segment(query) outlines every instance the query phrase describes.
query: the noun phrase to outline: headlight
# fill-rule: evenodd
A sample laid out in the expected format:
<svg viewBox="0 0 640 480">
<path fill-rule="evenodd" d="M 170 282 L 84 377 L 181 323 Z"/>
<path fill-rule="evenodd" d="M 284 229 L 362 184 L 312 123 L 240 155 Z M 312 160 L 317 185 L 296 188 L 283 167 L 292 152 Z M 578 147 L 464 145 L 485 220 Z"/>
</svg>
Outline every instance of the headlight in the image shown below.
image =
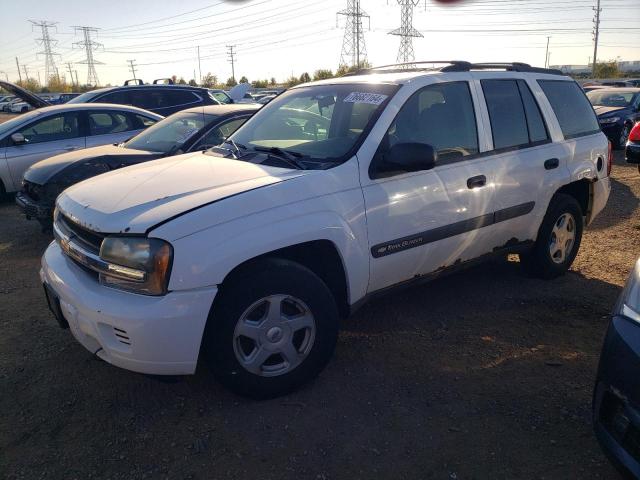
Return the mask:
<svg viewBox="0 0 640 480">
<path fill-rule="evenodd" d="M 610 124 L 618 122 L 620 119 L 620 117 L 609 117 L 607 118 L 603 118 L 599 119 L 599 123 L 602 124 Z"/>
<path fill-rule="evenodd" d="M 101 245 L 100 254 L 101 259 L 108 263 L 107 267 L 108 273 L 100 273 L 100 282 L 104 285 L 146 295 L 163 295 L 167 293 L 168 284 L 172 262 L 173 250 L 170 244 L 163 240 L 151 238 L 137 237 L 114 237 L 105 237 Z"/>
<path fill-rule="evenodd" d="M 618 303 L 614 313 L 623 315 L 640 323 L 640 260 L 638 260 L 632 272 L 618 301 Z"/>
</svg>

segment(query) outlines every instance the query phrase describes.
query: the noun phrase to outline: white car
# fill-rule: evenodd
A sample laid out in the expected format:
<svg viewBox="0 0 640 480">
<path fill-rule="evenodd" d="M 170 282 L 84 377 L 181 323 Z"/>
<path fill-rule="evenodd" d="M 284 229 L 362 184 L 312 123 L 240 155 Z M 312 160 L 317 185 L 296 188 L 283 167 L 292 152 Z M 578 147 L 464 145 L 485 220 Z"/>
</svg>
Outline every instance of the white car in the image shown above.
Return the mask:
<svg viewBox="0 0 640 480">
<path fill-rule="evenodd" d="M 15 102 L 10 105 L 9 110 L 10 113 L 25 113 L 33 109 L 34 108 L 27 103 L 25 102 Z"/>
<path fill-rule="evenodd" d="M 489 255 L 517 252 L 528 271 L 549 279 L 567 271 L 579 249 L 583 228 L 605 207 L 610 191 L 611 149 L 579 84 L 557 71 L 534 68 L 524 64 L 476 64 L 452 62 L 439 69 L 397 66 L 294 87 L 271 101 L 218 148 L 154 161 L 98 176 L 69 188 L 57 199 L 54 228 L 56 238 L 43 255 L 41 277 L 53 313 L 86 349 L 115 366 L 150 374 L 193 374 L 201 355 L 219 380 L 235 391 L 255 397 L 268 397 L 286 393 L 319 373 L 333 355 L 340 321 L 373 296 L 410 283 L 426 280 Z"/>
</svg>

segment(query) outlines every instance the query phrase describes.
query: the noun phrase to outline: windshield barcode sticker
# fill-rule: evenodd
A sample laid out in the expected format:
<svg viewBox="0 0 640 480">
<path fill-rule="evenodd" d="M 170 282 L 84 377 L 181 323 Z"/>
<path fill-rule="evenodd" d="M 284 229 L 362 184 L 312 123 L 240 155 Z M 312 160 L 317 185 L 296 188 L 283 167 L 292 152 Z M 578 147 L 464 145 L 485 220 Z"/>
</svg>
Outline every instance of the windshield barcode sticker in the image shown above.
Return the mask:
<svg viewBox="0 0 640 480">
<path fill-rule="evenodd" d="M 387 99 L 388 95 L 370 93 L 352 92 L 344 100 L 345 103 L 362 103 L 375 105 L 379 105 L 383 103 Z"/>
</svg>

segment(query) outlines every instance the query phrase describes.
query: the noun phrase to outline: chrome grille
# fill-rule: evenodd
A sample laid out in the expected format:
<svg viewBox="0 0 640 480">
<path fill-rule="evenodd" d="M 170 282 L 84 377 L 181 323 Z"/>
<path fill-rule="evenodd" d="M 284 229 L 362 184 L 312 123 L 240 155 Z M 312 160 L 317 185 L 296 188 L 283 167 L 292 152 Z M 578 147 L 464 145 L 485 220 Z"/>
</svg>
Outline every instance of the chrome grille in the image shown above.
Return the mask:
<svg viewBox="0 0 640 480">
<path fill-rule="evenodd" d="M 77 224 L 63 214 L 59 214 L 55 225 L 68 237 L 72 238 L 79 243 L 86 249 L 92 253 L 99 254 L 102 243 L 105 237 L 105 235 L 89 230 Z"/>
</svg>

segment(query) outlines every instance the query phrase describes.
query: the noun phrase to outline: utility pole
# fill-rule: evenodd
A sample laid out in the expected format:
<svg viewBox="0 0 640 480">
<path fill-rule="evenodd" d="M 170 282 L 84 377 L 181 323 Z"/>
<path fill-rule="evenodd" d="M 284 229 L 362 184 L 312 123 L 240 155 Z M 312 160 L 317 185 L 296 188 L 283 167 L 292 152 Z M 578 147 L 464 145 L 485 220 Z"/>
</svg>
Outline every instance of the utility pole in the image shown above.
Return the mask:
<svg viewBox="0 0 640 480">
<path fill-rule="evenodd" d="M 42 85 L 41 79 L 40 77 L 40 73 L 38 69 L 37 73 L 38 79 L 38 83 L 41 87 Z"/>
<path fill-rule="evenodd" d="M 133 63 L 137 60 L 133 59 L 129 59 L 131 60 L 127 60 L 127 63 L 128 61 L 130 65 L 130 69 L 132 73 L 134 81 L 135 80 L 137 80 L 136 75 L 136 65 Z"/>
<path fill-rule="evenodd" d="M 75 83 L 73 75 L 72 66 L 73 65 L 69 62 L 66 63 L 70 75 L 72 86 L 73 87 L 75 87 Z"/>
<path fill-rule="evenodd" d="M 199 81 L 198 83 L 201 84 L 202 82 L 201 64 L 200 51 L 200 47 L 198 44 L 197 48 L 198 62 Z M 195 76 L 195 71 L 194 73 L 194 78 Z"/>
<path fill-rule="evenodd" d="M 27 65 L 23 64 L 23 71 L 25 75 L 25 81 L 28 81 L 29 79 L 28 73 L 28 69 Z"/>
<path fill-rule="evenodd" d="M 600 7 L 600 0 L 597 0 L 597 6 L 593 10 L 595 11 L 594 24 L 594 33 L 593 31 L 594 39 L 594 43 L 593 66 L 593 72 L 592 74 L 595 79 L 596 77 L 597 55 L 599 36 L 600 14 L 602 10 Z"/>
<path fill-rule="evenodd" d="M 74 70 L 75 76 L 76 84 L 78 87 L 79 88 L 80 86 L 78 76 L 78 71 L 76 70 Z"/>
<path fill-rule="evenodd" d="M 366 62 L 367 58 L 366 47 L 362 25 L 362 18 L 368 18 L 370 28 L 370 18 L 368 14 L 361 9 L 360 0 L 347 0 L 347 9 L 337 12 L 337 27 L 339 23 L 338 17 L 343 16 L 346 18 L 340 62 L 340 66 L 359 66 L 362 62 Z"/>
<path fill-rule="evenodd" d="M 228 57 L 232 67 L 232 78 L 235 83 L 235 56 L 236 52 L 234 52 L 235 45 L 231 45 L 233 46 L 227 46 L 228 50 L 229 49 L 228 53 L 229 57 Z"/>
<path fill-rule="evenodd" d="M 56 67 L 54 57 L 59 54 L 53 51 L 53 47 L 57 44 L 57 41 L 52 39 L 50 35 L 50 29 L 55 28 L 56 22 L 42 21 L 38 22 L 30 20 L 34 27 L 39 27 L 41 30 L 41 38 L 37 39 L 37 42 L 43 46 L 43 52 L 39 52 L 37 53 L 45 55 L 45 80 L 48 84 L 50 76 L 54 76 L 58 77 L 58 71 Z"/>
<path fill-rule="evenodd" d="M 548 66 L 548 60 L 549 44 L 550 36 L 547 36 L 547 40 L 545 58 L 545 68 L 549 67 Z"/>
<path fill-rule="evenodd" d="M 97 29 L 92 27 L 82 26 L 74 26 L 76 33 L 79 31 L 83 33 L 83 40 L 73 44 L 74 47 L 84 48 L 86 53 L 86 59 L 80 62 L 76 62 L 79 64 L 87 64 L 88 68 L 87 79 L 87 85 L 99 86 L 99 82 L 95 66 L 97 64 L 103 64 L 103 63 L 95 59 L 93 55 L 94 50 L 95 50 L 103 46 L 103 45 L 91 39 L 91 33 L 97 33 Z"/>
<path fill-rule="evenodd" d="M 410 68 L 410 63 L 414 60 L 415 54 L 413 44 L 413 38 L 420 38 L 424 35 L 414 28 L 412 24 L 414 7 L 415 8 L 421 0 L 396 0 L 401 7 L 401 27 L 388 33 L 392 35 L 400 36 L 401 40 L 396 62 L 407 64 L 404 68 Z"/>
<path fill-rule="evenodd" d="M 17 55 L 15 58 L 18 72 L 19 77 L 19 81 L 21 84 L 22 80 L 20 69 L 20 66 L 19 61 Z"/>
</svg>

